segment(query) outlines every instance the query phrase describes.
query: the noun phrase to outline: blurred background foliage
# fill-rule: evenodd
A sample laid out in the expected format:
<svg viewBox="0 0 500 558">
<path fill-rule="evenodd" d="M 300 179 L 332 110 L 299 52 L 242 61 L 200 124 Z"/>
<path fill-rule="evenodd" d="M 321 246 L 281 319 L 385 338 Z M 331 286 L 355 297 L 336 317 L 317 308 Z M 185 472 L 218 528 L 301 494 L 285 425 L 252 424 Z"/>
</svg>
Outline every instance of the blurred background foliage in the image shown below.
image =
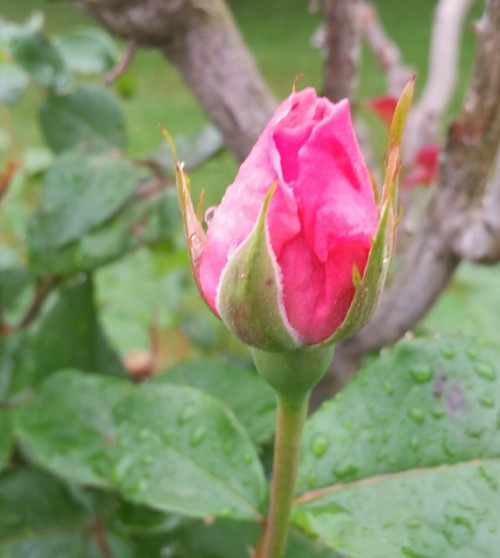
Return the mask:
<svg viewBox="0 0 500 558">
<path fill-rule="evenodd" d="M 162 330 L 158 340 L 161 364 L 168 364 L 200 351 L 240 350 L 206 310 L 194 290 L 187 265 L 180 228 L 170 235 L 168 249 L 160 243 L 137 249 L 95 273 L 96 296 L 105 329 L 122 357 L 132 351 L 147 349 L 151 343 L 151 328 Z M 163 123 L 174 136 L 189 136 L 200 132 L 207 123 L 198 104 L 172 67 L 154 50 L 139 50 L 127 71 L 109 89 L 123 115 L 122 145 L 126 145 L 126 153 L 131 159 L 148 158 L 160 148 L 162 141 L 156 125 Z M 308 14 L 304 0 L 280 0 L 247 2 L 232 0 L 229 4 L 249 46 L 277 99 L 286 96 L 296 75 L 303 75 L 300 85 L 321 88 L 322 62 L 320 54 L 311 44 L 311 38 L 320 21 L 320 14 Z M 0 160 L 4 166 L 9 159 L 22 160 L 22 166 L 0 210 L 0 266 L 5 267 L 26 259 L 26 237 L 33 209 L 39 204 L 41 178 L 54 159 L 40 128 L 40 106 L 45 95 L 44 88 L 32 80 L 17 103 L 0 106 Z M 43 9 L 44 31 L 59 46 L 65 47 L 83 73 L 74 78 L 81 83 L 101 85 L 103 74 L 111 69 L 125 45 L 119 40 L 106 38 L 102 30 L 102 52 L 84 59 L 75 38 L 79 32 L 92 33 L 95 23 L 68 2 L 41 3 L 30 0 L 2 3 L 2 17 L 17 23 L 24 21 L 37 10 Z M 418 76 L 417 91 L 424 84 L 434 1 L 402 3 L 397 0 L 380 0 L 375 3 L 390 34 L 400 44 L 405 60 L 414 67 Z M 425 325 L 430 328 L 457 329 L 456 320 L 451 315 L 458 298 L 464 329 L 476 328 L 478 310 L 470 310 L 471 327 L 467 326 L 468 293 L 474 293 L 479 280 L 482 294 L 496 278 L 496 271 L 464 265 L 449 293 L 431 314 Z M 204 190 L 206 207 L 218 203 L 225 189 L 235 175 L 237 164 L 225 149 L 217 150 L 217 138 L 212 138 L 217 153 L 192 173 L 193 198 Z M 357 116 L 367 122 L 380 157 L 385 146 L 385 128 L 366 107 L 366 100 L 384 93 L 384 79 L 370 51 L 363 49 Z M 473 33 L 466 29 L 460 55 L 460 80 L 449 115 L 458 111 L 469 73 L 475 38 Z M 48 259 L 47 246 L 34 247 L 42 259 Z M 169 208 L 172 223 L 176 220 L 174 203 L 170 199 Z M 51 127 L 51 115 L 46 120 L 46 129 Z M 480 312 L 490 314 L 491 305 Z M 470 15 L 477 18 L 478 8 Z"/>
</svg>

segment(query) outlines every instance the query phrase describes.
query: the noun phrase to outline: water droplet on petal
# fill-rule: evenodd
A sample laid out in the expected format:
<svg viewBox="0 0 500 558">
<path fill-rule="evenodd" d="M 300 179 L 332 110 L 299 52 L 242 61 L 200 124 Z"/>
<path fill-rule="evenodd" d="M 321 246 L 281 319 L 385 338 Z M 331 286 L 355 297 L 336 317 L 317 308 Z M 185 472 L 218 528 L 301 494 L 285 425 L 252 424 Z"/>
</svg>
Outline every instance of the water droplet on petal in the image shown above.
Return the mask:
<svg viewBox="0 0 500 558">
<path fill-rule="evenodd" d="M 204 218 L 206 225 L 209 226 L 215 214 L 216 210 L 218 206 L 215 205 L 213 206 L 208 207 L 205 213 Z"/>
<path fill-rule="evenodd" d="M 310 448 L 312 452 L 315 457 L 319 458 L 323 456 L 329 444 L 329 439 L 327 435 L 323 433 L 316 433 L 311 440 L 311 444 Z"/>
<path fill-rule="evenodd" d="M 203 426 L 197 426 L 199 427 L 195 428 L 191 434 L 190 439 L 190 444 L 194 447 L 199 446 L 203 441 L 206 435 L 206 428 Z"/>
<path fill-rule="evenodd" d="M 475 367 L 476 372 L 480 377 L 489 381 L 494 381 L 496 378 L 496 374 L 492 367 L 489 365 L 485 363 L 478 363 Z"/>
<path fill-rule="evenodd" d="M 431 380 L 433 376 L 433 372 L 428 365 L 424 365 L 412 368 L 410 372 L 413 378 L 416 383 L 425 383 Z"/>
<path fill-rule="evenodd" d="M 420 424 L 424 422 L 425 416 L 424 412 L 419 408 L 417 407 L 413 407 L 415 408 L 410 409 L 408 413 L 409 416 L 416 422 Z"/>
</svg>

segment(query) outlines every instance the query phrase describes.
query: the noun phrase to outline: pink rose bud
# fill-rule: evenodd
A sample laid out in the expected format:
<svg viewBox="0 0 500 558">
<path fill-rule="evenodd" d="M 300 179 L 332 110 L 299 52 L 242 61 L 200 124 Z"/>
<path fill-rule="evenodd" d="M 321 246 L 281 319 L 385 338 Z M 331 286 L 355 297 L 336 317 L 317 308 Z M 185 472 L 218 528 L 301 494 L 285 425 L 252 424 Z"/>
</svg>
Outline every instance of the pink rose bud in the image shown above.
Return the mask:
<svg viewBox="0 0 500 558">
<path fill-rule="evenodd" d="M 226 192 L 220 205 L 207 211 L 208 228 L 206 235 L 200 222 L 201 207 L 195 215 L 189 194 L 189 185 L 180 163 L 178 163 L 178 187 L 193 270 L 201 294 L 214 313 L 220 317 L 231 331 L 245 343 L 269 351 L 293 350 L 303 346 L 331 343 L 359 329 L 371 316 L 384 280 L 392 248 L 395 219 L 395 183 L 400 161 L 399 144 L 403 122 L 409 105 L 407 97 L 396 115 L 387 161 L 386 180 L 381 202 L 377 207 L 373 185 L 355 136 L 347 99 L 335 104 L 324 98 L 318 98 L 314 89 L 310 88 L 289 96 L 279 107 Z"/>
</svg>

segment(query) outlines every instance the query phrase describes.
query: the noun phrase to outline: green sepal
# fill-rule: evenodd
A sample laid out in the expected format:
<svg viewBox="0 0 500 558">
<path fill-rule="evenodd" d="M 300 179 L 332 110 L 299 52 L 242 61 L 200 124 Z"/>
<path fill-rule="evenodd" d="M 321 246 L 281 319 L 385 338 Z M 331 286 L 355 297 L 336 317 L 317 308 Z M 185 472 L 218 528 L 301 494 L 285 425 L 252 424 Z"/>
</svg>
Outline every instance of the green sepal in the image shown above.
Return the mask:
<svg viewBox="0 0 500 558">
<path fill-rule="evenodd" d="M 281 288 L 281 280 L 269 239 L 266 224 L 266 215 L 276 184 L 274 184 L 268 192 L 255 227 L 253 231 L 231 256 L 221 276 L 216 303 L 218 313 L 226 325 L 240 340 L 249 345 L 266 351 L 277 352 L 294 350 L 301 346 L 299 339 L 287 321 L 282 301 Z"/>
<path fill-rule="evenodd" d="M 198 203 L 197 211 L 195 211 L 192 202 L 190 192 L 190 183 L 188 175 L 184 172 L 184 164 L 178 160 L 174 141 L 166 129 L 161 124 L 159 127 L 170 148 L 175 163 L 176 175 L 176 182 L 179 204 L 183 220 L 187 246 L 193 274 L 199 290 L 203 297 L 203 293 L 199 281 L 199 263 L 205 241 L 206 235 L 201 222 L 201 209 L 203 201 L 202 194 Z"/>
</svg>

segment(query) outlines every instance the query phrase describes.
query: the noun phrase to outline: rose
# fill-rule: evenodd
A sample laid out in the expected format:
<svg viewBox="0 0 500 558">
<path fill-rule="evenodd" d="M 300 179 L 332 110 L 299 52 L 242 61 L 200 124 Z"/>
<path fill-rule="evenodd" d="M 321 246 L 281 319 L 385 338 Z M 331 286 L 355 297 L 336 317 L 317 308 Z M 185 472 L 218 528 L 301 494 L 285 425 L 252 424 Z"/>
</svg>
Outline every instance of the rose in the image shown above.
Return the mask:
<svg viewBox="0 0 500 558">
<path fill-rule="evenodd" d="M 192 207 L 187 179 L 178 163 L 178 185 L 193 270 L 201 294 L 210 307 L 241 340 L 250 345 L 269 351 L 291 350 L 304 346 L 333 342 L 363 326 L 372 312 L 385 275 L 390 250 L 393 219 L 394 184 L 399 166 L 399 144 L 403 113 L 398 118 L 398 124 L 391 135 L 391 147 L 382 202 L 377 208 L 373 186 L 354 133 L 347 99 L 335 104 L 324 98 L 318 98 L 314 90 L 309 88 L 288 97 L 277 110 L 226 192 L 218 208 L 209 210 L 210 221 L 206 235 Z"/>
</svg>

